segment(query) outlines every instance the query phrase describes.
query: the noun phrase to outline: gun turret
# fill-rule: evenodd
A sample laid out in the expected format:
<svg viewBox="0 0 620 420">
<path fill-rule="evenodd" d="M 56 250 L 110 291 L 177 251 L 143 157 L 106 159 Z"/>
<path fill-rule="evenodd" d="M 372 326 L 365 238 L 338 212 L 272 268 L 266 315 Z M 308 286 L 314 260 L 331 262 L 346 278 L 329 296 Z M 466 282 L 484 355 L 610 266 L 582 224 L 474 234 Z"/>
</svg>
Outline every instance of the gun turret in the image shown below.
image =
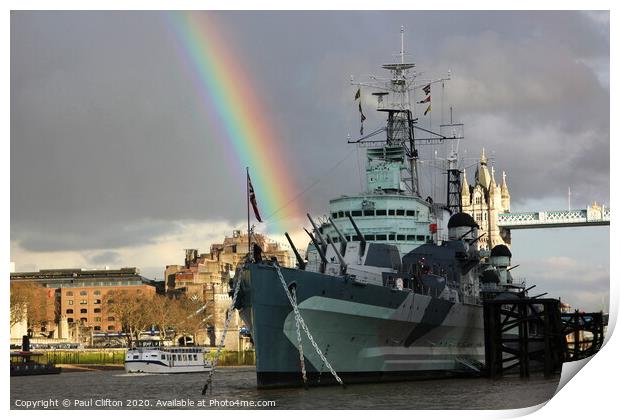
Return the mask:
<svg viewBox="0 0 620 420">
<path fill-rule="evenodd" d="M 327 260 L 324 252 L 320 246 L 319 245 L 314 236 L 305 228 L 304 227 L 304 231 L 307 233 L 318 252 L 321 259 L 321 263 L 319 271 L 322 273 L 326 272 L 325 271 L 325 267 L 327 263 Z"/>
<path fill-rule="evenodd" d="M 347 242 L 345 238 L 336 225 L 330 217 L 328 220 L 338 235 L 340 240 L 340 253 L 343 257 L 346 253 L 346 248 Z"/>
<path fill-rule="evenodd" d="M 337 249 L 335 245 L 329 236 L 327 236 L 327 240 L 328 242 L 332 247 L 339 261 L 341 270 L 341 274 L 345 274 L 346 272 L 347 265 L 343 257 Z"/>
<path fill-rule="evenodd" d="M 307 213 L 307 216 L 312 226 L 315 233 L 321 244 L 323 253 L 325 253 L 327 249 L 327 243 L 324 239 L 315 223 L 309 213 Z"/>
<path fill-rule="evenodd" d="M 364 255 L 365 250 L 366 246 L 366 241 L 349 212 L 347 215 L 352 225 L 356 232 L 358 238 L 360 242 L 359 255 L 360 257 Z"/>
</svg>

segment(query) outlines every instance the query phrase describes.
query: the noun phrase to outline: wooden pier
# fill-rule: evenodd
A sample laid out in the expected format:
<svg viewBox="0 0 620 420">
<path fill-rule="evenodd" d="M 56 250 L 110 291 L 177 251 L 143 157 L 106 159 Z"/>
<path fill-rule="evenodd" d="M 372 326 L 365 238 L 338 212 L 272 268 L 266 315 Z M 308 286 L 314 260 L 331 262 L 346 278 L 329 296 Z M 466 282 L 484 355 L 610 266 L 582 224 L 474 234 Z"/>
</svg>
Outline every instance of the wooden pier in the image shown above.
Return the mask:
<svg viewBox="0 0 620 420">
<path fill-rule="evenodd" d="M 542 371 L 547 376 L 560 373 L 563 362 L 579 360 L 594 354 L 599 350 L 603 342 L 604 317 L 602 313 L 582 313 L 564 314 L 560 312 L 560 302 L 556 299 L 542 299 L 516 298 L 514 299 L 493 299 L 484 301 L 485 348 L 485 371 L 488 376 L 495 378 L 518 371 L 521 377 L 528 377 L 532 371 Z"/>
</svg>

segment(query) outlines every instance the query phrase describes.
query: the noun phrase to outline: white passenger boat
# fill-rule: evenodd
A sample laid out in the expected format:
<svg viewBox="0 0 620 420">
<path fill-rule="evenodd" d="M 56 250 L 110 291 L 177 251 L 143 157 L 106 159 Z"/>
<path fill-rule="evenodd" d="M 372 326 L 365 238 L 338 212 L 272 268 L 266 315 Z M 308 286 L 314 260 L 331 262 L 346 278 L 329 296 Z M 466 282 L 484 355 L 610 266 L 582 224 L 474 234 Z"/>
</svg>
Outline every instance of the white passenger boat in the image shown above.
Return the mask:
<svg viewBox="0 0 620 420">
<path fill-rule="evenodd" d="M 127 350 L 125 361 L 125 371 L 129 373 L 185 373 L 208 372 L 212 369 L 211 363 L 205 359 L 205 350 L 201 347 L 168 347 L 162 346 L 160 342 L 155 340 L 140 341 L 137 346 Z"/>
</svg>

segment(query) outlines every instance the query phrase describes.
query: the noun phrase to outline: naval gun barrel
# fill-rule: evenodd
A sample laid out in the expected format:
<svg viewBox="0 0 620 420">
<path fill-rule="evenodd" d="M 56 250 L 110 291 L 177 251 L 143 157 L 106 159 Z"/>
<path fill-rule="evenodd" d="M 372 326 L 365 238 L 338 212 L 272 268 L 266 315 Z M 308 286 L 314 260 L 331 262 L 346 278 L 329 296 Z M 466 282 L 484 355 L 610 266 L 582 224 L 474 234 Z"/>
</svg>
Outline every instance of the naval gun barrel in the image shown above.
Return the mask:
<svg viewBox="0 0 620 420">
<path fill-rule="evenodd" d="M 321 243 L 322 247 L 323 253 L 325 253 L 327 248 L 327 243 L 324 239 L 315 223 L 309 213 L 307 213 L 307 216 L 313 228 L 316 235 Z"/>
<path fill-rule="evenodd" d="M 346 213 L 353 227 L 356 232 L 356 234 L 359 239 L 360 243 L 359 254 L 360 258 L 364 254 L 366 246 L 366 241 L 350 214 L 351 213 Z"/>
<path fill-rule="evenodd" d="M 299 269 L 304 270 L 305 270 L 306 263 L 305 262 L 302 258 L 289 235 L 288 232 L 285 232 L 285 236 L 289 243 L 295 255 Z"/>
<path fill-rule="evenodd" d="M 345 274 L 346 272 L 347 265 L 343 257 L 337 249 L 335 245 L 329 236 L 327 236 L 327 240 L 328 242 L 332 247 L 339 261 L 341 270 L 341 274 Z"/>
<path fill-rule="evenodd" d="M 336 225 L 333 221 L 331 217 L 329 217 L 328 220 L 334 229 L 337 233 L 339 237 L 340 243 L 340 255 L 341 253 L 343 257 L 344 256 L 346 252 L 346 248 L 347 242 L 345 238 Z"/>
<path fill-rule="evenodd" d="M 327 264 L 327 260 L 324 252 L 320 246 L 319 245 L 314 236 L 305 228 L 304 227 L 304 231 L 307 233 L 320 256 L 322 262 L 321 265 L 320 272 L 323 273 L 325 269 L 325 265 Z"/>
</svg>

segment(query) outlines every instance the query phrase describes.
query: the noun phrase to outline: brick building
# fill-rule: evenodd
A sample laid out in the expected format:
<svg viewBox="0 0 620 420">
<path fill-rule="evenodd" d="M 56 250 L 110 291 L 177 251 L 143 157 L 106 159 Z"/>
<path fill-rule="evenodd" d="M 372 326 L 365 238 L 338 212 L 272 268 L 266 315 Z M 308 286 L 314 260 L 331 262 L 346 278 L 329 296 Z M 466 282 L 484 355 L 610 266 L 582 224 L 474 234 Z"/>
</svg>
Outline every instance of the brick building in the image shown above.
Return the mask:
<svg viewBox="0 0 620 420">
<path fill-rule="evenodd" d="M 96 333 L 103 332 L 114 333 L 120 331 L 121 327 L 114 315 L 106 310 L 105 299 L 107 294 L 112 291 L 126 291 L 137 296 L 152 297 L 156 292 L 156 288 L 153 282 L 141 276 L 137 268 L 123 268 L 116 270 L 91 270 L 73 269 L 41 270 L 37 272 L 26 272 L 10 273 L 11 284 L 34 284 L 43 288 L 45 302 L 41 302 L 45 307 L 46 319 L 35 325 L 29 326 L 33 336 L 63 339 L 74 339 L 78 327 L 89 329 Z"/>
</svg>

